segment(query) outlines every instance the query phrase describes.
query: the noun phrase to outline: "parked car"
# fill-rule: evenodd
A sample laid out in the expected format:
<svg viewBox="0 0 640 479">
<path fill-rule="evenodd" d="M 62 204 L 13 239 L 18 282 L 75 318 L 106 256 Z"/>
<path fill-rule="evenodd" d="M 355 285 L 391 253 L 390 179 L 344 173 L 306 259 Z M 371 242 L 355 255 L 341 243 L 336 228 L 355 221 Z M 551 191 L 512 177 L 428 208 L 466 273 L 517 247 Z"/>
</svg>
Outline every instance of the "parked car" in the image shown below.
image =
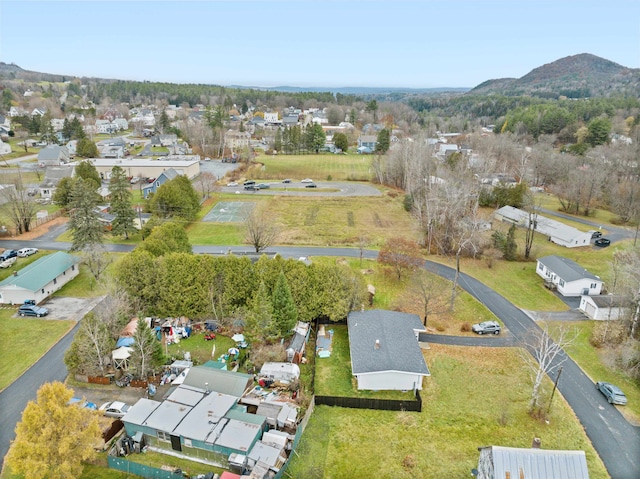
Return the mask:
<svg viewBox="0 0 640 479">
<path fill-rule="evenodd" d="M 309 178 L 304 178 L 306 179 L 301 180 L 301 183 L 313 183 L 313 180 Z"/>
<path fill-rule="evenodd" d="M 606 247 L 610 245 L 612 241 L 606 238 L 599 238 L 594 241 L 594 243 L 595 245 L 601 247 Z"/>
<path fill-rule="evenodd" d="M 23 317 L 25 316 L 29 316 L 42 317 L 48 315 L 49 312 L 47 308 L 34 305 L 23 304 L 23 305 L 19 307 L 18 314 Z"/>
<path fill-rule="evenodd" d="M 96 404 L 92 402 L 90 402 L 83 398 L 73 397 L 72 397 L 68 404 L 77 404 L 83 408 L 91 409 L 92 410 L 96 410 L 98 409 Z"/>
<path fill-rule="evenodd" d="M 281 182 L 287 184 L 292 182 L 292 180 L 290 179 L 285 179 Z"/>
<path fill-rule="evenodd" d="M 501 328 L 500 324 L 496 321 L 487 321 L 480 323 L 472 325 L 472 331 L 480 335 L 487 334 L 493 334 L 497 335 L 501 332 Z"/>
<path fill-rule="evenodd" d="M 598 390 L 605 396 L 610 404 L 627 405 L 627 399 L 623 391 L 619 388 L 611 383 L 598 381 L 595 386 Z"/>
<path fill-rule="evenodd" d="M 29 247 L 27 248 L 23 248 L 18 250 L 17 252 L 17 256 L 20 257 L 27 257 L 34 254 L 38 253 L 38 249 L 36 248 Z"/>
<path fill-rule="evenodd" d="M 594 239 L 602 237 L 602 232 L 600 231 L 592 231 L 592 235 L 591 238 Z"/>
<path fill-rule="evenodd" d="M 127 413 L 131 406 L 123 402 L 119 401 L 113 401 L 102 404 L 99 409 L 104 415 L 108 417 L 121 418 Z"/>
<path fill-rule="evenodd" d="M 17 258 L 18 257 L 12 257 L 0 262 L 0 268 L 1 268 L 5 269 L 10 267 L 16 262 Z"/>
<path fill-rule="evenodd" d="M 257 183 L 256 182 L 252 180 L 248 180 L 244 182 L 243 185 L 246 189 L 247 186 L 253 186 Z"/>
<path fill-rule="evenodd" d="M 314 183 L 310 183 L 305 185 L 305 188 L 317 188 L 317 185 Z"/>
<path fill-rule="evenodd" d="M 6 260 L 10 258 L 13 258 L 18 256 L 18 252 L 15 250 L 11 250 L 10 249 L 3 251 L 3 252 L 0 256 L 0 262 Z"/>
<path fill-rule="evenodd" d="M 238 183 L 236 182 L 231 182 L 226 185 L 229 187 L 237 187 L 238 185 Z"/>
<path fill-rule="evenodd" d="M 136 176 L 135 176 L 131 178 L 130 183 L 133 184 L 137 184 L 140 180 L 140 178 Z"/>
<path fill-rule="evenodd" d="M 265 183 L 260 183 L 256 185 L 258 189 L 269 189 L 270 187 L 270 185 Z"/>
</svg>

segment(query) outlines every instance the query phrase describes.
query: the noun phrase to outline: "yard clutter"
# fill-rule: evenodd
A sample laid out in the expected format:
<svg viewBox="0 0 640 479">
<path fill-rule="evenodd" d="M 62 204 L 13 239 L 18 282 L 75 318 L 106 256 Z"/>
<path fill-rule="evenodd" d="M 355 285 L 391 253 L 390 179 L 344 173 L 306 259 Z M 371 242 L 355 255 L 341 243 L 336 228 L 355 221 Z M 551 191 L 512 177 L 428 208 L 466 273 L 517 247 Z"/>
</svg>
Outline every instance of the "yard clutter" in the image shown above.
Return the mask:
<svg viewBox="0 0 640 479">
<path fill-rule="evenodd" d="M 316 353 L 318 357 L 323 358 L 327 358 L 331 356 L 332 343 L 334 331 L 330 329 L 328 330 L 325 329 L 324 325 L 319 325 L 318 332 L 316 342 Z"/>
<path fill-rule="evenodd" d="M 300 375 L 300 369 L 297 364 L 280 362 L 265 362 L 260 370 L 259 377 L 262 379 L 270 379 L 276 382 L 285 384 L 289 384 L 297 380 Z"/>
</svg>

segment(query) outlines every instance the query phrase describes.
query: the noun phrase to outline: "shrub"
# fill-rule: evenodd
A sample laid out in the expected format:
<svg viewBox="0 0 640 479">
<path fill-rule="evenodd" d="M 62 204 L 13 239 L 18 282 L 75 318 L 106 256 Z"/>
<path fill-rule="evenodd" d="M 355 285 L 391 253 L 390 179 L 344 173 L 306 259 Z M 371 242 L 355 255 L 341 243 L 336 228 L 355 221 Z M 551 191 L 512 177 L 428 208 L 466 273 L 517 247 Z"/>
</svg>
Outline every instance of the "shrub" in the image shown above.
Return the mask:
<svg viewBox="0 0 640 479">
<path fill-rule="evenodd" d="M 460 327 L 460 331 L 463 332 L 469 332 L 473 329 L 471 329 L 471 324 L 467 322 L 464 322 Z"/>
</svg>

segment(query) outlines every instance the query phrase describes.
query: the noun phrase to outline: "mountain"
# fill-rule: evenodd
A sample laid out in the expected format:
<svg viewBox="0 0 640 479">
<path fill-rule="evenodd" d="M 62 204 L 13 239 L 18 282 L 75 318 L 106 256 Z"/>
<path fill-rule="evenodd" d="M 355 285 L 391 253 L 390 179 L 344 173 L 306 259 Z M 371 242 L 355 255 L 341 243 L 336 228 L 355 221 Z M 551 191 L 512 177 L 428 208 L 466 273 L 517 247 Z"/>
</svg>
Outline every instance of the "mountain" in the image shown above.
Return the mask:
<svg viewBox="0 0 640 479">
<path fill-rule="evenodd" d="M 636 96 L 640 95 L 640 69 L 631 69 L 591 54 L 584 53 L 576 55 L 565 57 L 537 68 L 520 78 L 505 78 L 486 81 L 472 89 L 468 94 L 485 94 L 494 93 L 512 96 L 525 94 L 530 95 L 550 97 L 557 97 L 562 95 L 573 98 L 628 94 Z"/>
<path fill-rule="evenodd" d="M 0 79 L 17 80 L 22 80 L 30 82 L 37 82 L 41 81 L 54 82 L 61 82 L 74 78 L 68 76 L 36 72 L 23 69 L 14 63 L 8 64 L 0 61 Z"/>
</svg>

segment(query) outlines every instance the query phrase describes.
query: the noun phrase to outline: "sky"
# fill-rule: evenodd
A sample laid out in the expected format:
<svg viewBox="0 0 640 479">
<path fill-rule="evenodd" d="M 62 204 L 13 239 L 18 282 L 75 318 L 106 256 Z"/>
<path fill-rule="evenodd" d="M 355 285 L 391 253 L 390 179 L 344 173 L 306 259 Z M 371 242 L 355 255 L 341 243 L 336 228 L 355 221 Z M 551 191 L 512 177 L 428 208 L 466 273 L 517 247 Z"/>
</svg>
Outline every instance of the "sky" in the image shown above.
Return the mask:
<svg viewBox="0 0 640 479">
<path fill-rule="evenodd" d="M 487 80 L 506 77 L 519 78 L 535 68 L 570 55 L 590 53 L 630 68 L 640 68 L 640 0 L 422 0 L 402 1 L 380 0 L 287 0 L 184 1 L 76 0 L 60 1 L 0 0 L 0 62 L 13 63 L 27 70 L 66 75 L 163 82 L 268 87 L 280 86 L 317 87 L 396 87 L 400 88 L 473 87 Z"/>
</svg>

